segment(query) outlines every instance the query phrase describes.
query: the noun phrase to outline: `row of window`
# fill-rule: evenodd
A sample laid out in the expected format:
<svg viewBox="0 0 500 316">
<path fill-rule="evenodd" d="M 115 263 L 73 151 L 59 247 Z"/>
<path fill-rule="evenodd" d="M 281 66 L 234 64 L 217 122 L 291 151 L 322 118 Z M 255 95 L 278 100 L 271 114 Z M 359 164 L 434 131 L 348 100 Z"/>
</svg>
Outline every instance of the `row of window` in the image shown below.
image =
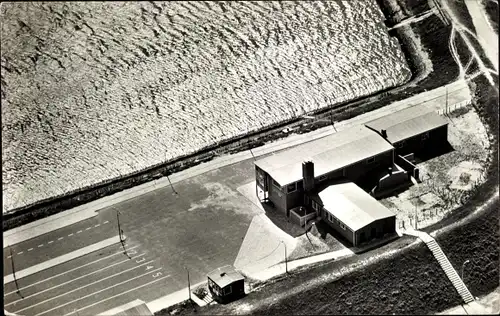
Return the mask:
<svg viewBox="0 0 500 316">
<path fill-rule="evenodd" d="M 346 230 L 346 226 L 340 221 L 331 214 L 332 213 L 326 212 L 327 214 L 328 220 L 332 223 L 337 222 L 337 223 L 342 229 Z"/>
</svg>

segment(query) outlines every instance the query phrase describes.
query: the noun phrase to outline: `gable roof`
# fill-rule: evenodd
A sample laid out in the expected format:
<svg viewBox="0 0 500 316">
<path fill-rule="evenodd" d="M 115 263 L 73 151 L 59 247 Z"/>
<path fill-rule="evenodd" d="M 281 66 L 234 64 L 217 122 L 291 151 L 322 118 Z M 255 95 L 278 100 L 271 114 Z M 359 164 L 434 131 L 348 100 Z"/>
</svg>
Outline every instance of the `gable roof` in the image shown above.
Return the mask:
<svg viewBox="0 0 500 316">
<path fill-rule="evenodd" d="M 221 267 L 214 270 L 206 275 L 220 287 L 223 288 L 228 285 L 232 283 L 240 280 L 244 280 L 244 278 L 240 273 L 236 271 L 234 267 L 230 265 L 226 265 L 226 266 Z"/>
<path fill-rule="evenodd" d="M 355 184 L 351 182 L 330 185 L 318 194 L 325 209 L 353 231 L 356 231 L 377 220 L 395 216 L 396 215 L 370 195 L 360 188 Z"/>
<path fill-rule="evenodd" d="M 289 149 L 278 152 L 267 157 L 256 161 L 254 164 L 266 172 L 282 186 L 289 184 L 302 179 L 302 162 L 310 160 L 314 163 L 314 168 L 315 178 L 332 171 L 337 170 L 350 165 L 393 149 L 392 146 L 375 132 L 363 126 L 355 126 L 341 131 L 294 147 Z"/>
<path fill-rule="evenodd" d="M 401 141 L 421 134 L 448 124 L 447 120 L 431 109 L 423 110 L 423 107 L 417 107 L 415 106 L 395 112 L 389 115 L 365 123 L 366 126 L 380 133 L 382 130 L 386 130 L 387 134 L 387 140 L 393 144 Z"/>
</svg>

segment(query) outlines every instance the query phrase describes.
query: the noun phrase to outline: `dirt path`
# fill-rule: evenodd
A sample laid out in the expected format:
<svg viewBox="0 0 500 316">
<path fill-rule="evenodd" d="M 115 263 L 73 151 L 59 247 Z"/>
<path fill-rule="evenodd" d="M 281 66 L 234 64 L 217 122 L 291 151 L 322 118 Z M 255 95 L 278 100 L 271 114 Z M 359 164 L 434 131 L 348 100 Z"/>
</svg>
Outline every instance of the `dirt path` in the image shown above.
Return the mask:
<svg viewBox="0 0 500 316">
<path fill-rule="evenodd" d="M 496 71 L 498 71 L 498 35 L 494 31 L 491 26 L 488 22 L 486 15 L 485 8 L 480 1 L 465 1 L 468 10 L 472 18 L 473 23 L 476 30 L 477 38 L 479 42 L 483 48 L 487 56 L 493 65 Z"/>
</svg>

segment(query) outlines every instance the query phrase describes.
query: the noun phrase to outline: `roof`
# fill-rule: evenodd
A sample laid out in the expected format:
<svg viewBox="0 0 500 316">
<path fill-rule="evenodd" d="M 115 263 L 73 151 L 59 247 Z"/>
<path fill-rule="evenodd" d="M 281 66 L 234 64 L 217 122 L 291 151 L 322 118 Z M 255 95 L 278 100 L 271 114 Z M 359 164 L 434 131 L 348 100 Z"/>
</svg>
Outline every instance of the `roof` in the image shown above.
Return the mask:
<svg viewBox="0 0 500 316">
<path fill-rule="evenodd" d="M 365 123 L 366 126 L 379 132 L 383 129 L 387 131 L 387 139 L 393 144 L 412 137 L 440 127 L 448 124 L 447 120 L 431 109 L 424 111 L 422 107 L 411 107 L 406 109 L 398 111 L 386 116 Z"/>
<path fill-rule="evenodd" d="M 240 273 L 236 271 L 234 267 L 230 265 L 226 265 L 226 266 L 221 267 L 214 270 L 207 275 L 210 279 L 216 283 L 219 287 L 223 288 L 228 285 L 237 281 L 243 280 L 244 278 Z"/>
<path fill-rule="evenodd" d="M 363 126 L 355 126 L 341 131 L 279 152 L 264 158 L 256 161 L 255 164 L 267 173 L 282 186 L 289 184 L 302 179 L 302 162 L 310 160 L 314 163 L 314 169 L 315 177 L 350 165 L 363 160 L 393 149 L 392 146 L 375 132 Z"/>
<path fill-rule="evenodd" d="M 325 209 L 353 231 L 356 231 L 364 227 L 377 220 L 395 216 L 396 215 L 370 195 L 360 188 L 355 184 L 351 182 L 347 182 L 328 186 L 318 194 Z"/>
</svg>

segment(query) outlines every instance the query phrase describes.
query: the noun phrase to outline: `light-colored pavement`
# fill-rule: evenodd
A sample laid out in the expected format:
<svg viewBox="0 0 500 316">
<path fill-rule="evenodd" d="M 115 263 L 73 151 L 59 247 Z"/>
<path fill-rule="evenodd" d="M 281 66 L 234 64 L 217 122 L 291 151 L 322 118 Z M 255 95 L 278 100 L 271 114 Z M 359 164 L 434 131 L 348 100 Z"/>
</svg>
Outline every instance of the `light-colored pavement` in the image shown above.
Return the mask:
<svg viewBox="0 0 500 316">
<path fill-rule="evenodd" d="M 468 1 L 464 1 L 470 14 L 471 15 L 475 30 L 476 30 L 477 38 L 488 58 L 493 65 L 496 71 L 498 71 L 498 36 L 492 28 L 487 19 L 485 9 L 480 0 L 470 0 Z"/>
<path fill-rule="evenodd" d="M 75 223 L 79 222 L 97 215 L 96 210 L 97 202 L 92 205 L 83 205 L 64 212 L 59 213 L 13 229 L 3 232 L 3 238 L 4 248 L 33 238 Z"/>
</svg>

